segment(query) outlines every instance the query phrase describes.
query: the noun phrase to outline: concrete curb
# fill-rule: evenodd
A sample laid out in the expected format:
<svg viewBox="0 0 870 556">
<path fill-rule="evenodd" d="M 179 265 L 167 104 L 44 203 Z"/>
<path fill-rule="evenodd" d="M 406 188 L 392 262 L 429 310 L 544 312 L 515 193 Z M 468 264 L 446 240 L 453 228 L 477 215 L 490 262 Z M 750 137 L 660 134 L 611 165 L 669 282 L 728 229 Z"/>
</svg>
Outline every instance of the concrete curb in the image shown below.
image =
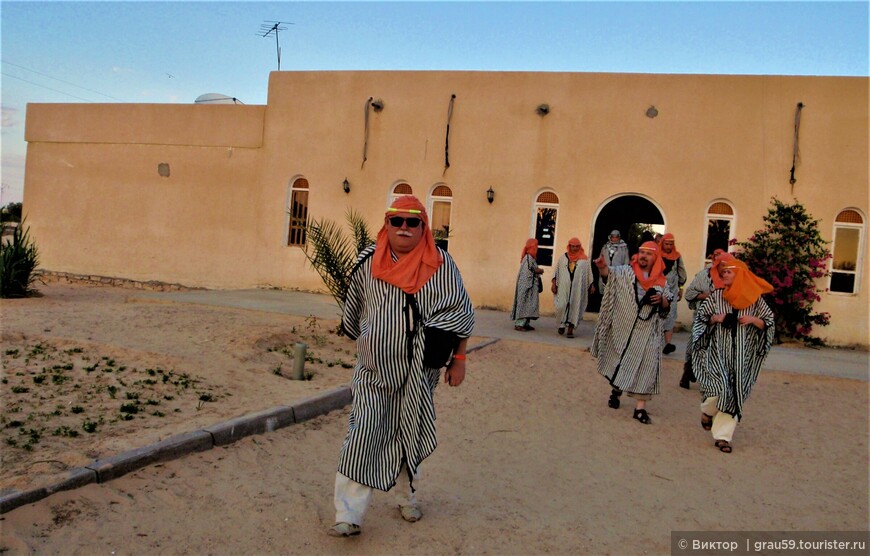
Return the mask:
<svg viewBox="0 0 870 556">
<path fill-rule="evenodd" d="M 87 466 L 70 470 L 65 478 L 52 485 L 24 491 L 13 491 L 0 495 L 0 516 L 21 506 L 39 501 L 57 492 L 74 489 L 94 483 L 103 483 L 155 463 L 172 460 L 188 454 L 209 450 L 215 447 L 229 444 L 248 436 L 266 433 L 306 421 L 344 407 L 352 401 L 350 385 L 344 385 L 315 396 L 304 399 L 291 406 L 279 406 L 235 418 L 195 431 L 172 436 L 153 444 L 104 459 L 96 460 Z M 493 339 L 467 349 L 468 353 L 496 343 L 499 339 Z"/>
</svg>

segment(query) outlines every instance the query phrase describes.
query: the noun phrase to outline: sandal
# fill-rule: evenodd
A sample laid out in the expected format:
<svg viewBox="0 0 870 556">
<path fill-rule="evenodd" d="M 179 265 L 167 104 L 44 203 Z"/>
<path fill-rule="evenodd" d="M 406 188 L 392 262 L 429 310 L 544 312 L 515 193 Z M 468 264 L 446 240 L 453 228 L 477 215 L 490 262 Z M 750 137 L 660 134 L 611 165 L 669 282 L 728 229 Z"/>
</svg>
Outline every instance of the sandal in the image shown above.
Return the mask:
<svg viewBox="0 0 870 556">
<path fill-rule="evenodd" d="M 732 447 L 728 441 L 724 440 L 716 440 L 715 445 L 721 452 L 726 453 L 732 453 Z"/>
<path fill-rule="evenodd" d="M 399 508 L 402 518 L 406 521 L 413 523 L 419 521 L 423 515 L 421 510 L 415 505 L 410 504 L 406 505 L 400 505 Z"/>
<path fill-rule="evenodd" d="M 635 409 L 633 414 L 633 418 L 637 420 L 643 424 L 651 424 L 651 420 L 648 414 L 645 409 Z"/>
<path fill-rule="evenodd" d="M 568 329 L 566 337 L 569 338 L 574 338 L 574 326 L 569 326 Z"/>
<path fill-rule="evenodd" d="M 358 525 L 346 522 L 340 522 L 329 528 L 327 532 L 329 536 L 338 537 L 346 537 L 358 535 L 361 533 L 361 527 Z"/>
<path fill-rule="evenodd" d="M 701 423 L 702 428 L 707 431 L 711 431 L 713 422 L 713 417 L 702 412 Z"/>
<path fill-rule="evenodd" d="M 563 335 L 565 332 L 565 328 L 563 327 L 559 327 L 558 329 L 558 333 L 559 335 Z"/>
<path fill-rule="evenodd" d="M 620 398 L 621 392 L 615 389 L 611 392 L 608 404 L 609 408 L 618 409 L 620 406 Z"/>
<path fill-rule="evenodd" d="M 524 333 L 528 329 L 522 326 L 515 326 L 515 330 L 518 331 L 523 331 Z"/>
<path fill-rule="evenodd" d="M 528 324 L 527 324 L 522 327 L 522 328 L 528 331 L 530 331 L 535 330 L 535 328 Z"/>
</svg>

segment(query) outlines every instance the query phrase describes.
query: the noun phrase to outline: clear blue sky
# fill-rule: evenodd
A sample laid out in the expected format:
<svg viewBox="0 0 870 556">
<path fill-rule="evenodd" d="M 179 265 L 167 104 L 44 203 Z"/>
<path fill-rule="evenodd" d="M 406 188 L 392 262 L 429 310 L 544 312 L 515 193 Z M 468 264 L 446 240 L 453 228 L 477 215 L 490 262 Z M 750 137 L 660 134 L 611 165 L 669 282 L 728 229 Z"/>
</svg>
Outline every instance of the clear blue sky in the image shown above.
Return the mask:
<svg viewBox="0 0 870 556">
<path fill-rule="evenodd" d="M 281 70 L 468 70 L 868 76 L 868 2 L 242 2 L 15 2 L 1 1 L 2 47 L 2 204 L 22 200 L 25 146 L 23 139 L 25 109 L 28 102 L 73 102 L 190 103 L 202 93 L 217 92 L 237 97 L 247 104 L 265 104 L 269 72 L 277 70 L 276 40 L 256 34 L 264 20 L 293 22 L 280 34 Z"/>
</svg>

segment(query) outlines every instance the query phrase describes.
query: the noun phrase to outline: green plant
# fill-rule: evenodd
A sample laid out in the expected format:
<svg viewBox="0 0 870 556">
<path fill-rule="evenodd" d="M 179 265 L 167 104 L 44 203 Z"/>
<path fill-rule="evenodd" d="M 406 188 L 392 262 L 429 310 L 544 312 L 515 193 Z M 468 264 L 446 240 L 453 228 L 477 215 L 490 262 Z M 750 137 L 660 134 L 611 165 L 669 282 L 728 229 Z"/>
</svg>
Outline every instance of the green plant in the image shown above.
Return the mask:
<svg viewBox="0 0 870 556">
<path fill-rule="evenodd" d="M 815 280 L 828 276 L 827 261 L 832 257 L 819 231 L 818 224 L 800 203 L 786 204 L 773 197 L 772 205 L 764 219 L 765 227 L 755 232 L 747 241 L 737 244 L 740 249 L 737 255 L 754 273 L 768 281 L 774 288 L 773 292 L 767 295 L 769 305 L 775 314 L 775 324 L 777 341 L 784 337 L 797 339 L 811 345 L 822 345 L 822 340 L 812 335 L 814 325 L 824 326 L 829 324 L 829 313 L 813 313 L 813 303 L 822 299 L 818 294 L 823 291 L 817 287 Z"/>
<path fill-rule="evenodd" d="M 359 213 L 351 209 L 345 215 L 352 234 L 350 239 L 335 222 L 324 219 L 319 220 L 313 219 L 307 224 L 307 247 L 305 255 L 311 265 L 320 276 L 326 287 L 341 308 L 349 286 L 350 275 L 357 261 L 358 254 L 374 242 L 369 232 L 368 226 Z"/>
<path fill-rule="evenodd" d="M 0 298 L 26 297 L 35 294 L 36 290 L 32 287 L 36 279 L 34 272 L 39 263 L 39 256 L 37 247 L 31 240 L 29 236 L 29 227 L 25 227 L 23 222 L 14 230 L 11 241 L 0 243 Z"/>
</svg>

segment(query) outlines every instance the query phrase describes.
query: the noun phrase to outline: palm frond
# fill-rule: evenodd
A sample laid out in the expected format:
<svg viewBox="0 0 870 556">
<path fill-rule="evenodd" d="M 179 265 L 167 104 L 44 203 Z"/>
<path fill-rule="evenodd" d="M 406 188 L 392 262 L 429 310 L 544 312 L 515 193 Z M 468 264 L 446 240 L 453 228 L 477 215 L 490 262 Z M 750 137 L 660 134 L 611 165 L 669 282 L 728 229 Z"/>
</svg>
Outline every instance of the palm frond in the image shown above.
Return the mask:
<svg viewBox="0 0 870 556">
<path fill-rule="evenodd" d="M 305 255 L 311 265 L 319 275 L 327 289 L 341 308 L 348 289 L 350 276 L 360 251 L 372 243 L 366 223 L 358 213 L 350 210 L 346 217 L 353 234 L 353 239 L 349 239 L 337 224 L 327 219 L 316 220 L 312 218 L 307 226 L 307 244 Z"/>
</svg>

